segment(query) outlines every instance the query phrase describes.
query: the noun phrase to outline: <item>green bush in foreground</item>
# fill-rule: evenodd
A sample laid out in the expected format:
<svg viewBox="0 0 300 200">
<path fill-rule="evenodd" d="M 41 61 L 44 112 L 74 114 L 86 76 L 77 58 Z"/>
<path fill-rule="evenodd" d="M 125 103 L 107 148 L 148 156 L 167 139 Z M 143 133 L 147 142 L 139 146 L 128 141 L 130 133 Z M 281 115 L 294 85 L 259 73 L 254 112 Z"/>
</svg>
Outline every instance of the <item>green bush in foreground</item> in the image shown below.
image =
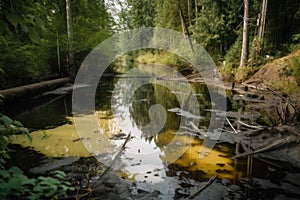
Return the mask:
<svg viewBox="0 0 300 200">
<path fill-rule="evenodd" d="M 40 176 L 37 178 L 29 178 L 25 175 L 23 173 L 18 167 L 12 167 L 8 170 L 0 170 L 0 199 L 2 199 L 18 197 L 22 199 L 32 199 L 30 200 L 39 199 L 56 199 L 59 197 L 67 197 L 67 192 L 74 190 L 70 182 L 64 181 L 66 174 L 61 171 L 55 171 L 53 177 L 46 177 Z"/>
<path fill-rule="evenodd" d="M 25 134 L 28 136 L 29 140 L 32 140 L 30 132 L 25 128 L 23 126 L 20 122 L 13 120 L 6 116 L 0 113 L 0 168 L 3 168 L 3 164 L 5 163 L 5 159 L 8 159 L 9 157 L 8 152 L 7 154 L 8 150 L 9 152 L 8 145 L 10 142 L 10 136 L 18 134 Z"/>
<path fill-rule="evenodd" d="M 48 177 L 40 176 L 36 178 L 30 178 L 23 174 L 22 170 L 17 167 L 12 167 L 8 170 L 4 168 L 5 160 L 9 158 L 8 150 L 9 152 L 8 146 L 11 140 L 11 136 L 17 134 L 26 134 L 30 140 L 32 140 L 30 132 L 19 122 L 11 119 L 8 117 L 0 113 L 0 199 L 5 199 L 9 198 L 14 199 L 17 197 L 19 199 L 56 199 L 60 197 L 66 197 L 68 191 L 74 190 L 74 187 L 72 187 L 70 182 L 63 180 L 66 178 L 66 174 L 61 171 L 54 171 L 53 177 Z"/>
</svg>

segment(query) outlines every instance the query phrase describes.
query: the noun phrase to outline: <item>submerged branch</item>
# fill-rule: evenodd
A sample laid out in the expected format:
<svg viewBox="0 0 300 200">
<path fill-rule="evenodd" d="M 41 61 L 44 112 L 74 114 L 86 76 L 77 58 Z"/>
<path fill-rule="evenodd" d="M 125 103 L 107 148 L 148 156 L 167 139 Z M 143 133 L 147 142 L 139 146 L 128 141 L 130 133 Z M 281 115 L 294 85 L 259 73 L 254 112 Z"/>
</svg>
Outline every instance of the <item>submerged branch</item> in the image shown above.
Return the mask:
<svg viewBox="0 0 300 200">
<path fill-rule="evenodd" d="M 119 159 L 122 153 L 125 149 L 127 143 L 130 139 L 131 135 L 131 133 L 129 133 L 119 152 L 118 153 L 112 161 L 110 165 L 110 166 L 107 167 L 104 172 L 100 175 L 98 180 L 101 180 L 104 176 L 112 167 L 116 161 L 117 160 Z"/>
<path fill-rule="evenodd" d="M 217 179 L 218 175 L 214 175 L 216 176 L 211 177 L 208 182 L 204 183 L 206 184 L 201 185 L 199 189 L 194 192 L 194 193 L 189 196 L 190 197 L 185 198 L 185 200 L 189 200 L 194 198 L 198 195 L 209 186 Z"/>
<path fill-rule="evenodd" d="M 257 150 L 250 152 L 248 152 L 234 156 L 234 158 L 242 158 L 247 156 L 256 154 L 261 153 L 275 149 L 280 147 L 284 145 L 286 145 L 292 142 L 295 142 L 292 140 L 293 141 L 287 140 L 283 141 L 279 141 L 267 146 Z"/>
<path fill-rule="evenodd" d="M 198 128 L 194 123 L 190 121 L 189 123 L 196 132 L 201 134 L 202 136 L 207 137 L 209 136 L 205 133 L 205 131 Z"/>
</svg>

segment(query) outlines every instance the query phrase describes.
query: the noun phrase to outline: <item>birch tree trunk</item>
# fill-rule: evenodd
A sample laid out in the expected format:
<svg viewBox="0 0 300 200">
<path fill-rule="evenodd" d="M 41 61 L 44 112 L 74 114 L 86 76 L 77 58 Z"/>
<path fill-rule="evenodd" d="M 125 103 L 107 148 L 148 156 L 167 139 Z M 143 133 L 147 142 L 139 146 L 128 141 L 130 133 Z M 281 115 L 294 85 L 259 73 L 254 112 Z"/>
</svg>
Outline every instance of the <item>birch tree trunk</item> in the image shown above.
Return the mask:
<svg viewBox="0 0 300 200">
<path fill-rule="evenodd" d="M 259 26 L 258 40 L 259 44 L 259 49 L 260 53 L 262 53 L 263 47 L 264 32 L 265 28 L 266 16 L 268 0 L 263 0 L 261 12 L 261 14 Z"/>
<path fill-rule="evenodd" d="M 248 56 L 249 42 L 248 27 L 249 9 L 249 0 L 244 0 L 244 12 L 243 27 L 243 31 L 242 48 L 240 64 L 240 68 L 245 67 L 247 64 Z"/>
</svg>

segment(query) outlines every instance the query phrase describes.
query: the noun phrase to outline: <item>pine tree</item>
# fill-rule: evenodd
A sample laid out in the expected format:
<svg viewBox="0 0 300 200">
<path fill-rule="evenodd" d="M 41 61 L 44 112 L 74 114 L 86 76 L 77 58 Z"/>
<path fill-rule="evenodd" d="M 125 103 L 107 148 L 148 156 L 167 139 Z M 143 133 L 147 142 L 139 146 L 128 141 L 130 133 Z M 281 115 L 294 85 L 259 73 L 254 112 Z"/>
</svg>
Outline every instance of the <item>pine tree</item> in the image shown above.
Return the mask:
<svg viewBox="0 0 300 200">
<path fill-rule="evenodd" d="M 130 18 L 130 23 L 129 21 L 130 27 L 137 28 L 144 27 L 142 26 L 149 27 L 153 27 L 155 26 L 155 22 L 156 10 L 157 0 L 145 0 L 141 1 L 131 0 L 127 0 L 127 2 L 130 7 L 130 12 L 129 10 Z"/>
<path fill-rule="evenodd" d="M 228 1 L 222 0 L 204 0 L 199 2 L 199 14 L 195 17 L 194 33 L 193 37 L 201 44 L 205 47 L 208 52 L 215 56 L 224 56 L 226 52 L 231 46 L 235 41 L 237 37 L 237 30 L 240 23 L 240 7 L 242 0 L 232 0 Z"/>
</svg>

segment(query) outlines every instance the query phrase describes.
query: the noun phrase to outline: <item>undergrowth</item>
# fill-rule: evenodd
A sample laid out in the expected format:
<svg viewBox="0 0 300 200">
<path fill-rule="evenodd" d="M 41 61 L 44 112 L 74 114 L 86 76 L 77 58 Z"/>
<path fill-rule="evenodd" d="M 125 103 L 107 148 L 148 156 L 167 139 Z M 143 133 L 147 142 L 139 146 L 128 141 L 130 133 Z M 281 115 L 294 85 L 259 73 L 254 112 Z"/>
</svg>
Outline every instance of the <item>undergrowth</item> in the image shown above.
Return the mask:
<svg viewBox="0 0 300 200">
<path fill-rule="evenodd" d="M 0 114 L 0 199 L 57 199 L 63 197 L 67 197 L 68 192 L 74 190 L 74 187 L 72 187 L 71 183 L 65 180 L 66 176 L 64 172 L 60 171 L 56 171 L 50 176 L 40 176 L 36 178 L 30 178 L 23 173 L 19 168 L 14 166 L 8 169 L 4 167 L 6 160 L 10 158 L 8 145 L 10 144 L 12 136 L 18 134 L 26 134 L 29 140 L 32 140 L 30 132 L 20 122 L 13 120 L 7 116 Z"/>
</svg>

